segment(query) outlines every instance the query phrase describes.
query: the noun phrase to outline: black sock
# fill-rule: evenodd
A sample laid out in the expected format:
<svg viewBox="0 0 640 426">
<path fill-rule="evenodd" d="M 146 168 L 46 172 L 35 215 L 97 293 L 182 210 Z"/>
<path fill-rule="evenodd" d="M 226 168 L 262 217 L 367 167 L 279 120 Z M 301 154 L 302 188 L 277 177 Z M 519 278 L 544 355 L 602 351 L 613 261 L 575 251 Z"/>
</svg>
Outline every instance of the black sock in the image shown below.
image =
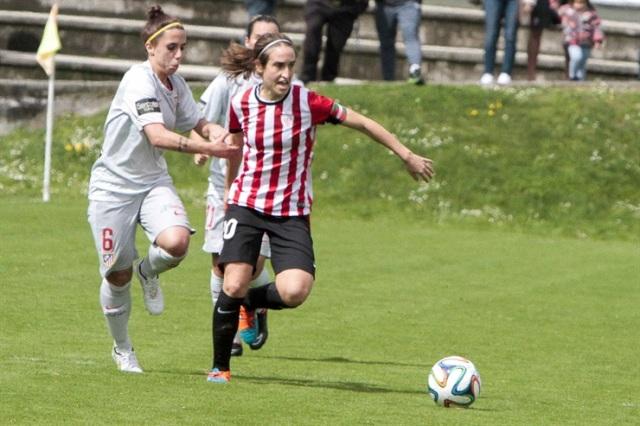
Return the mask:
<svg viewBox="0 0 640 426">
<path fill-rule="evenodd" d="M 277 310 L 290 307 L 284 303 L 277 290 L 275 283 L 273 282 L 266 285 L 250 289 L 244 301 L 244 304 L 247 309 L 254 310 L 258 308 L 265 308 Z"/>
<path fill-rule="evenodd" d="M 230 363 L 231 351 L 233 340 L 238 328 L 238 317 L 243 298 L 233 298 L 229 296 L 223 291 L 221 291 L 216 304 L 214 308 L 212 330 L 213 334 L 213 348 L 214 352 L 213 363 L 213 368 L 217 368 L 222 371 L 226 371 L 230 370 Z"/>
</svg>

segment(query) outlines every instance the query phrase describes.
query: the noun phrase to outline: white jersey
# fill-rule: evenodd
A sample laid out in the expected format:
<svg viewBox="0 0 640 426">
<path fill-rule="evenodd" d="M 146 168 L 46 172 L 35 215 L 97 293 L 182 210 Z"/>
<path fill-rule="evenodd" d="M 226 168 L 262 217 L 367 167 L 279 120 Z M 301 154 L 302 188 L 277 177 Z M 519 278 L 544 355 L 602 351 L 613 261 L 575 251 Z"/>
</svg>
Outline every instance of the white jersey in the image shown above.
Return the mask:
<svg viewBox="0 0 640 426">
<path fill-rule="evenodd" d="M 210 84 L 200 97 L 200 106 L 205 117 L 209 122 L 216 123 L 226 128 L 228 119 L 228 112 L 230 99 L 238 93 L 261 82 L 261 78 L 253 73 L 248 79 L 241 74 L 235 78 L 225 73 L 220 73 Z M 224 194 L 224 187 L 227 164 L 227 160 L 215 157 L 210 159 L 210 173 L 208 178 L 209 186 L 208 193 L 216 192 L 219 194 Z"/>
<path fill-rule="evenodd" d="M 167 89 L 159 80 L 152 69 L 150 63 L 146 62 L 131 67 L 124 76 L 110 107 L 104 128 L 104 141 L 101 154 L 92 167 L 88 199 L 104 201 L 119 201 L 118 195 L 133 195 L 146 192 L 158 184 L 172 183 L 163 154 L 163 150 L 155 147 L 148 141 L 143 129 L 146 124 L 160 123 L 170 130 L 187 131 L 193 129 L 203 117 L 184 79 L 176 74 L 169 76 L 173 90 Z"/>
</svg>

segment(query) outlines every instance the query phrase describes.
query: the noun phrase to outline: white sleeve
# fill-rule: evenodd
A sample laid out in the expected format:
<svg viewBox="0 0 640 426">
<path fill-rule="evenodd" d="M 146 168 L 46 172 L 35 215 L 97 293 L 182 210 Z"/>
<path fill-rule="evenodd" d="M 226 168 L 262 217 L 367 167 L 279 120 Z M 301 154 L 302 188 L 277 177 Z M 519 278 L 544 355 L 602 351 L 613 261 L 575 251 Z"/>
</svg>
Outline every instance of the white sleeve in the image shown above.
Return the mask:
<svg viewBox="0 0 640 426">
<path fill-rule="evenodd" d="M 188 131 L 194 129 L 200 120 L 204 118 L 204 117 L 198 106 L 193 98 L 192 92 L 184 80 L 179 76 L 180 86 L 178 106 L 176 113 L 176 129 L 180 131 Z"/>
<path fill-rule="evenodd" d="M 227 75 L 221 72 L 211 83 L 203 93 L 200 99 L 200 105 L 205 118 L 210 122 L 219 124 L 224 126 L 229 104 L 230 90 L 230 82 Z"/>
<path fill-rule="evenodd" d="M 133 69 L 125 74 L 121 86 L 119 90 L 122 95 L 122 107 L 138 130 L 142 130 L 145 125 L 156 123 L 160 123 L 164 124 L 164 119 L 160 107 L 159 101 L 154 82 L 149 75 L 136 69 Z"/>
</svg>

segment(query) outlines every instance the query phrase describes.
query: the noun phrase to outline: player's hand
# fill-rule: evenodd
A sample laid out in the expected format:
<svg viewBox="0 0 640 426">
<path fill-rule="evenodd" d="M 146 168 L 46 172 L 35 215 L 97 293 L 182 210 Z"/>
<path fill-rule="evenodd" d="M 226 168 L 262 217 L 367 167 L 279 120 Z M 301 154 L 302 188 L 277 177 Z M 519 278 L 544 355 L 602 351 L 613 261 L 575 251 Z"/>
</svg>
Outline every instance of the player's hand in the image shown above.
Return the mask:
<svg viewBox="0 0 640 426">
<path fill-rule="evenodd" d="M 226 135 L 226 130 L 221 126 L 215 123 L 209 123 L 205 126 L 206 132 L 207 132 L 209 141 L 214 142 L 219 139 L 221 135 Z"/>
<path fill-rule="evenodd" d="M 433 164 L 432 160 L 428 158 L 416 155 L 411 151 L 404 161 L 407 169 L 410 174 L 416 181 L 421 179 L 427 182 L 435 175 Z"/>
<path fill-rule="evenodd" d="M 197 166 L 201 166 L 204 165 L 209 158 L 209 156 L 204 154 L 199 154 L 199 153 L 194 155 L 194 162 Z"/>
<path fill-rule="evenodd" d="M 223 141 L 227 135 L 225 134 L 219 138 L 205 145 L 205 149 L 203 152 L 205 155 L 218 157 L 219 158 L 235 158 L 243 153 L 242 152 L 241 147 L 228 144 Z"/>
</svg>

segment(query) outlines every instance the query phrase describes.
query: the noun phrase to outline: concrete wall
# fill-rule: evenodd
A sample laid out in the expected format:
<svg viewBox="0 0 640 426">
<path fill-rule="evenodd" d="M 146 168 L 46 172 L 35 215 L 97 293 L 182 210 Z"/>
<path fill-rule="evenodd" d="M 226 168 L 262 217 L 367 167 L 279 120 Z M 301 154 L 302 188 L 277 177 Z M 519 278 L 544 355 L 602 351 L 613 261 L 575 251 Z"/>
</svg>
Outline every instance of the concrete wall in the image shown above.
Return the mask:
<svg viewBox="0 0 640 426">
<path fill-rule="evenodd" d="M 59 22 L 64 54 L 78 57 L 143 60 L 144 53 L 139 35 L 147 2 L 134 0 L 59 0 L 61 16 Z M 430 80 L 440 82 L 476 80 L 482 70 L 483 12 L 479 9 L 423 5 L 423 21 L 420 29 L 423 43 L 424 69 Z M 207 66 L 218 64 L 221 51 L 233 39 L 241 38 L 247 18 L 242 1 L 200 0 L 166 2 L 165 11 L 178 16 L 188 24 L 189 40 L 186 63 Z M 630 79 L 637 75 L 637 61 L 640 48 L 640 23 L 625 23 L 606 21 L 603 26 L 608 37 L 605 49 L 594 50 L 589 66 L 592 78 L 613 79 Z M 0 13 L 0 50 L 7 50 L 21 38 L 26 46 L 38 42 L 51 0 L 2 0 L 0 7 L 16 13 Z M 372 10 L 361 16 L 344 53 L 340 71 L 342 76 L 359 79 L 380 79 L 378 45 Z M 544 80 L 563 78 L 564 61 L 559 30 L 550 30 L 544 32 L 541 49 L 539 79 Z M 303 10 L 304 0 L 280 0 L 277 14 L 286 32 L 290 33 L 299 47 L 302 43 L 304 28 Z M 94 73 L 87 73 L 87 68 L 61 66 L 59 78 L 83 78 L 94 79 L 117 78 L 113 70 L 96 67 Z M 5 60 L 0 66 L 5 76 L 24 76 L 41 79 L 43 74 L 24 63 L 18 64 Z M 524 79 L 525 52 L 528 33 L 526 28 L 521 28 L 518 39 L 518 52 L 514 74 L 515 79 Z M 406 73 L 401 38 L 398 42 L 398 74 Z"/>
</svg>

